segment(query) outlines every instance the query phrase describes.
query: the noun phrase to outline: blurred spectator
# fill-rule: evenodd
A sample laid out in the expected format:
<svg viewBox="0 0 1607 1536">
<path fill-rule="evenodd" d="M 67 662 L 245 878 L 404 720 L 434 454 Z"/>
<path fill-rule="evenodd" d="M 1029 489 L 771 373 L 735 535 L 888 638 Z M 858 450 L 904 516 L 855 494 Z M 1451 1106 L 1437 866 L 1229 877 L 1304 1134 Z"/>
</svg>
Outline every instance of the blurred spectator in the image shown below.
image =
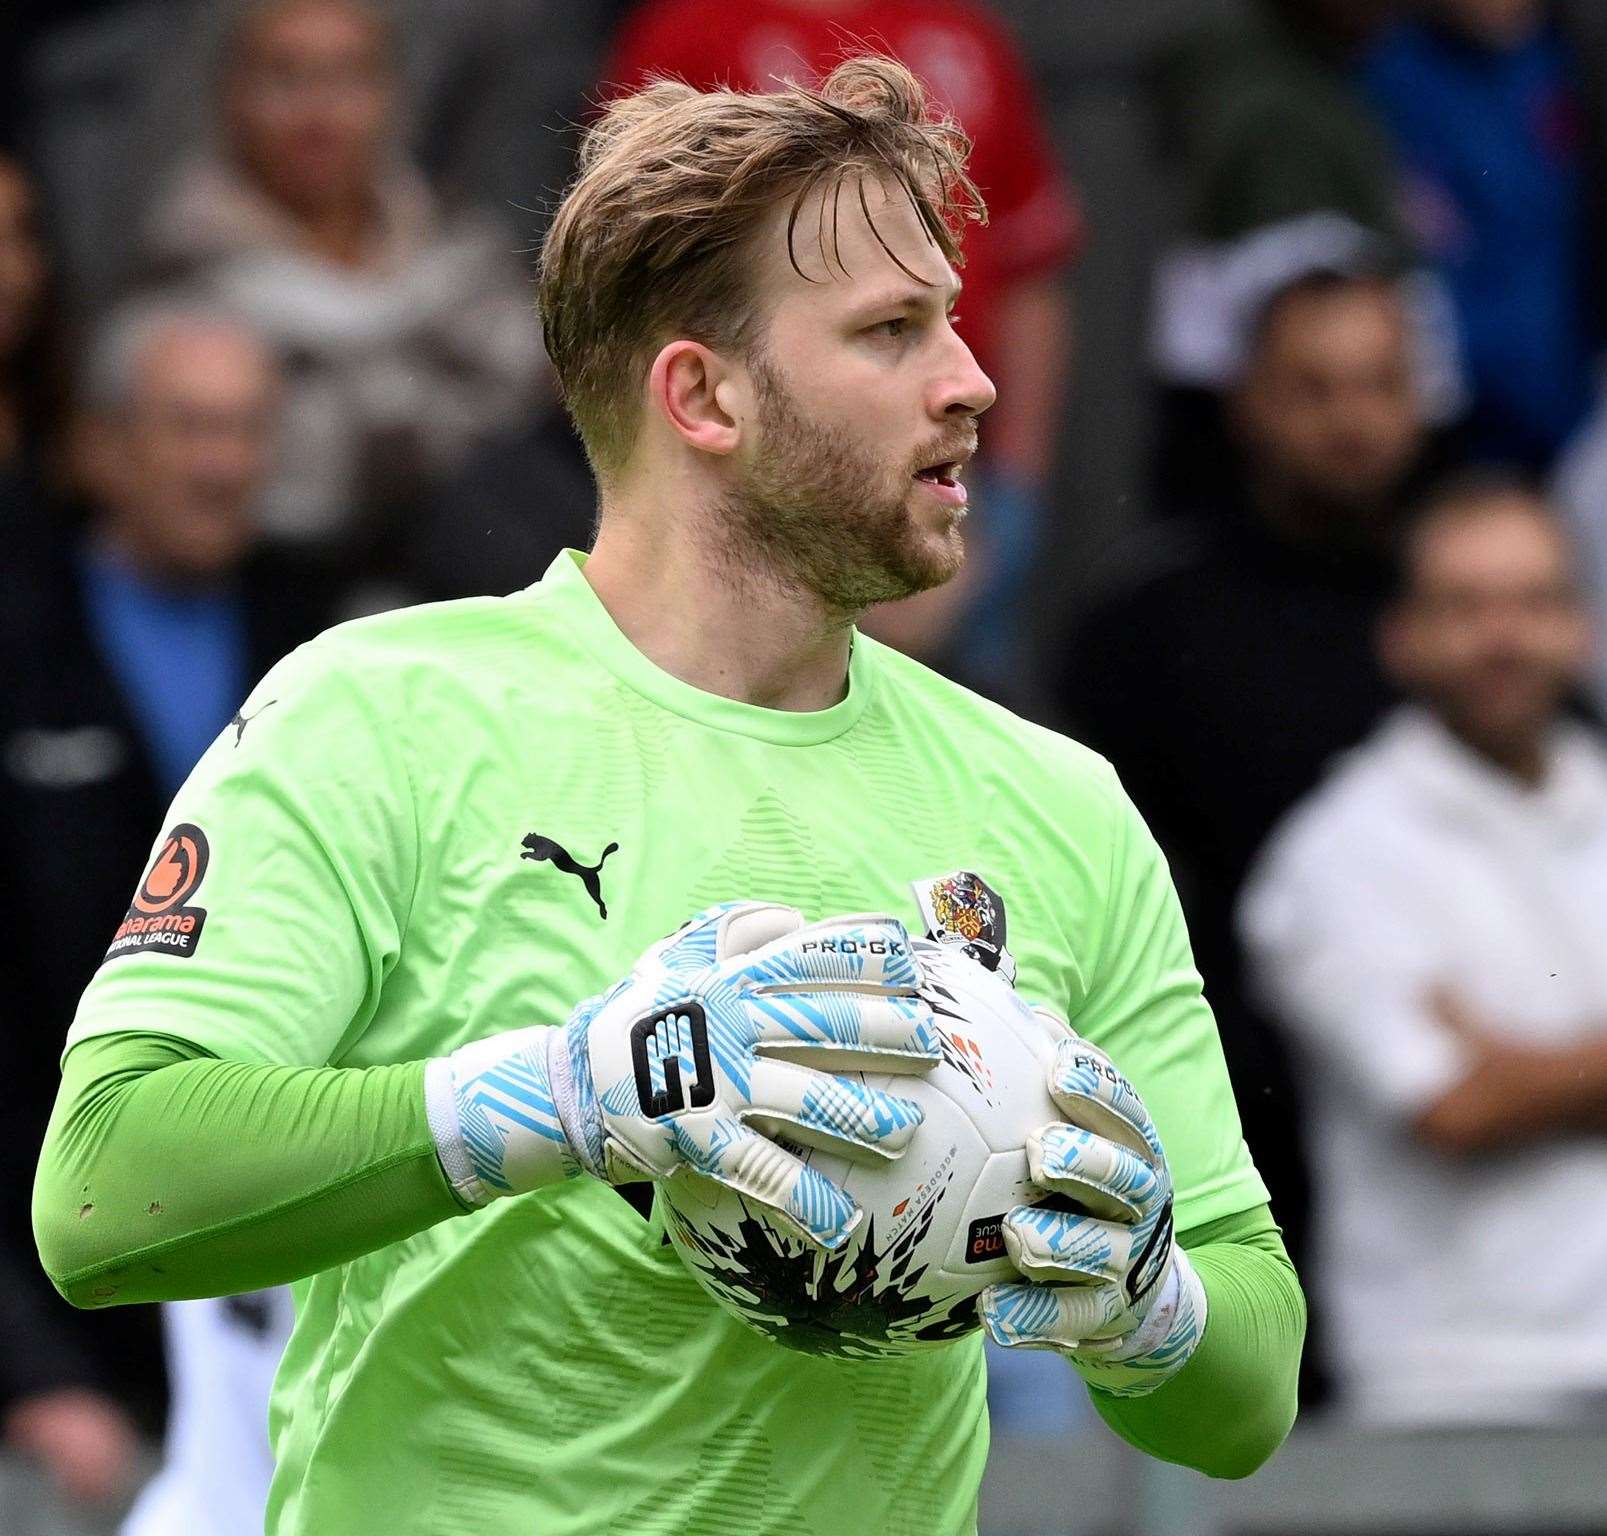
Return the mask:
<svg viewBox="0 0 1607 1536">
<path fill-rule="evenodd" d="M 557 403 L 532 414 L 524 424 L 477 449 L 461 469 L 427 500 L 408 544 L 406 585 L 425 601 L 510 592 L 538 580 L 552 560 L 564 548 L 590 549 L 596 514 L 594 485 L 582 447 Z"/>
<path fill-rule="evenodd" d="M 971 525 L 968 587 L 914 599 L 880 625 L 886 637 L 936 661 L 950 655 L 962 596 L 970 599 L 967 650 L 984 669 L 1010 666 L 1020 637 L 1010 630 L 1009 614 L 1043 536 L 1043 505 L 1072 364 L 1072 314 L 1065 270 L 1081 244 L 1081 219 L 1055 161 L 1036 91 L 1014 41 L 991 11 L 971 0 L 645 0 L 626 19 L 604 73 L 605 88 L 637 88 L 649 74 L 671 74 L 703 88 L 724 84 L 759 90 L 787 78 L 814 78 L 854 51 L 887 52 L 911 66 L 975 143 L 969 168 L 989 206 L 989 224 L 967 231 L 958 328 L 998 387 L 998 403 L 988 414 L 976 467 L 977 514 Z"/>
<path fill-rule="evenodd" d="M 57 318 L 53 303 L 50 267 L 38 226 L 38 210 L 31 180 L 20 162 L 0 151 L 0 481 L 11 482 L 11 495 L 25 499 L 48 467 L 62 428 L 66 405 Z"/>
<path fill-rule="evenodd" d="M 81 536 L 9 551 L 0 570 L 0 802 L 0 924 L 9 937 L 0 958 L 0 1012 L 11 1046 L 0 1094 L 0 1242 L 32 1285 L 35 1304 L 88 1360 L 91 1382 L 136 1408 L 153 1428 L 160 1415 L 162 1372 L 154 1314 L 74 1313 L 48 1288 L 34 1255 L 26 1193 L 55 1088 L 60 1044 L 81 993 L 127 906 L 166 803 L 201 751 L 221 733 L 255 677 L 326 621 L 321 583 L 259 545 L 249 509 L 269 467 L 277 387 L 274 365 L 259 339 L 239 323 L 205 310 L 140 306 L 114 316 L 96 342 L 84 374 L 94 498 L 80 521 Z M 28 1335 L 8 1327 L 0 1349 L 24 1349 Z"/>
<path fill-rule="evenodd" d="M 120 1403 L 97 1384 L 97 1374 L 88 1354 L 61 1321 L 61 1305 L 42 1281 L 34 1254 L 13 1251 L 9 1241 L 0 1243 L 0 1296 L 4 1297 L 7 1327 L 0 1348 L 0 1430 L 5 1448 L 31 1458 L 44 1468 L 56 1489 L 74 1504 L 96 1506 L 126 1495 L 136 1471 L 138 1442 L 134 1423 Z"/>
<path fill-rule="evenodd" d="M 1367 733 L 1392 696 L 1372 654 L 1371 633 L 1389 586 L 1387 550 L 1407 484 L 1425 445 L 1424 420 L 1411 366 L 1407 311 L 1396 281 L 1377 274 L 1321 272 L 1301 277 L 1271 298 L 1251 328 L 1243 369 L 1224 406 L 1239 458 L 1235 501 L 1143 533 L 1137 558 L 1082 625 L 1050 678 L 1072 732 L 1112 759 L 1174 863 L 1196 953 L 1218 1019 L 1246 1130 L 1293 1251 L 1300 1247 L 1306 1200 L 1296 1101 L 1281 1043 L 1254 1018 L 1242 999 L 1230 913 L 1244 870 L 1273 822 L 1315 783 L 1326 760 Z"/>
<path fill-rule="evenodd" d="M 1411 234 L 1452 293 L 1473 392 L 1470 429 L 1474 451 L 1486 458 L 1543 468 L 1578 425 L 1591 401 L 1595 302 L 1589 286 L 1589 181 L 1584 116 L 1568 39 L 1544 0 L 1434 0 L 1422 14 L 1402 21 L 1381 36 L 1364 61 L 1362 76 L 1368 94 L 1393 136 L 1403 172 Z"/>
<path fill-rule="evenodd" d="M 1259 986 L 1307 1053 L 1323 1192 L 1318 1262 L 1307 1270 L 1328 1308 L 1330 1347 L 1347 1410 L 1368 1424 L 1600 1423 L 1607 1400 L 1607 1206 L 1607 742 L 1561 713 L 1586 664 L 1589 631 L 1566 541 L 1546 506 L 1516 484 L 1485 479 L 1450 488 L 1432 501 L 1404 544 L 1403 589 L 1379 631 L 1388 672 L 1411 697 L 1278 830 L 1247 886 L 1241 920 Z"/>
<path fill-rule="evenodd" d="M 212 133 L 211 95 L 195 85 L 215 74 L 220 38 L 229 28 L 238 0 L 8 0 L 7 48 L 0 51 L 0 120 L 17 124 L 46 189 L 51 236 L 61 253 L 65 290 L 76 312 L 102 308 L 129 273 L 127 238 L 179 159 Z M 585 95 L 593 88 L 603 44 L 623 0 L 478 0 L 466 11 L 462 0 L 382 0 L 401 52 L 398 134 L 450 208 L 483 207 L 521 246 L 535 236 L 544 203 L 567 178 Z"/>
<path fill-rule="evenodd" d="M 1165 60 L 1160 82 L 1163 108 L 1181 165 L 1184 226 L 1190 238 L 1212 241 L 1230 240 L 1262 226 L 1318 211 L 1333 211 L 1381 234 L 1399 234 L 1391 150 L 1384 133 L 1351 82 L 1350 67 L 1379 27 L 1399 6 L 1398 0 L 1247 0 L 1246 4 L 1191 31 Z"/>
<path fill-rule="evenodd" d="M 163 1307 L 172 1398 L 162 1469 L 143 1489 L 119 1536 L 261 1536 L 274 1462 L 268 1431 L 270 1390 L 295 1318 L 290 1291 L 284 1287 L 255 1293 L 171 1303 Z"/>
<path fill-rule="evenodd" d="M 1467 394 L 1454 310 L 1443 284 L 1432 273 L 1403 267 L 1397 244 L 1338 213 L 1316 212 L 1261 227 L 1233 240 L 1178 248 L 1167 259 L 1150 320 L 1152 366 L 1161 385 L 1164 426 L 1157 466 L 1157 511 L 1195 513 L 1232 498 L 1235 469 L 1225 432 L 1224 395 L 1242 377 L 1256 319 L 1273 296 L 1306 276 L 1323 272 L 1393 274 L 1408 318 L 1408 350 L 1415 391 L 1426 422 L 1438 429 L 1460 421 L 1466 410 Z"/>
<path fill-rule="evenodd" d="M 368 569 L 388 559 L 396 510 L 417 500 L 426 478 L 456 466 L 470 447 L 531 406 L 544 366 L 531 301 L 503 228 L 468 217 L 446 223 L 422 176 L 394 148 L 397 79 L 394 36 L 382 10 L 364 0 L 252 0 L 238 8 L 220 60 L 218 144 L 186 165 L 150 215 L 144 234 L 147 282 L 194 284 L 248 318 L 273 342 L 287 363 L 282 455 L 260 511 L 268 531 Z"/>
</svg>

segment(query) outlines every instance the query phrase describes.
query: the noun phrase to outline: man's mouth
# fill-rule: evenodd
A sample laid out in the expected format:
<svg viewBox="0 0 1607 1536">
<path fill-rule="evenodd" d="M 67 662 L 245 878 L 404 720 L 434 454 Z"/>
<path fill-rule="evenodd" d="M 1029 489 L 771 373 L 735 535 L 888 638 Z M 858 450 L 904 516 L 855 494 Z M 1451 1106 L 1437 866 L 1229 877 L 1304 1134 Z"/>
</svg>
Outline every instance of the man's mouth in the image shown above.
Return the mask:
<svg viewBox="0 0 1607 1536">
<path fill-rule="evenodd" d="M 946 460 L 929 465 L 915 472 L 914 478 L 930 488 L 937 497 L 951 507 L 964 507 L 968 499 L 967 489 L 959 479 L 963 466 L 963 460 Z"/>
</svg>

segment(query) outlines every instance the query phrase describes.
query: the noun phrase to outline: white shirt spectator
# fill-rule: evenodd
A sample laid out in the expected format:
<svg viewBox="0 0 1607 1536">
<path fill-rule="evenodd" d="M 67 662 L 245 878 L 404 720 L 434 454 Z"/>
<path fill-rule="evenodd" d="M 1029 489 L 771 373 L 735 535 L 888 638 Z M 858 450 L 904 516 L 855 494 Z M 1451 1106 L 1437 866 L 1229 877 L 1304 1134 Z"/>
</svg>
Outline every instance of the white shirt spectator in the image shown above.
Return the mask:
<svg viewBox="0 0 1607 1536">
<path fill-rule="evenodd" d="M 288 1287 L 230 1297 L 170 1303 L 162 1307 L 172 1393 L 163 1467 L 142 1492 L 119 1536 L 261 1536 L 274 1463 L 267 1430 L 271 1387 L 293 1323 L 293 1307 Z"/>
<path fill-rule="evenodd" d="M 1433 988 L 1450 988 L 1493 1029 L 1534 1045 L 1560 1046 L 1607 1032 L 1607 751 L 1591 732 L 1569 723 L 1554 730 L 1544 782 L 1532 791 L 1475 755 L 1423 709 L 1399 710 L 1275 831 L 1248 883 L 1238 915 L 1254 983 L 1308 1057 L 1319 1209 L 1313 1283 L 1325 1304 L 1332 1356 L 1348 1411 L 1366 1424 L 1540 1423 L 1575 1419 L 1587 1400 L 1607 1402 L 1607 1137 L 1572 1135 L 1466 1158 L 1440 1154 L 1413 1134 L 1411 1121 L 1462 1078 L 1464 1049 L 1429 1006 Z"/>
</svg>

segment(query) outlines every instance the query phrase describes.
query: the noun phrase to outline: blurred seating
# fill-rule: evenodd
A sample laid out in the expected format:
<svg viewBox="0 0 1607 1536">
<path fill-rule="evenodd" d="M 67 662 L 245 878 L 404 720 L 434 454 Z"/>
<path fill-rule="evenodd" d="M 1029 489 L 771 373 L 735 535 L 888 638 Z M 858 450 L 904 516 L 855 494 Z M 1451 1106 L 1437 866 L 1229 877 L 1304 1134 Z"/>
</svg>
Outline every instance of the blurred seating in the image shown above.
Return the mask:
<svg viewBox="0 0 1607 1536">
<path fill-rule="evenodd" d="M 1251 1479 L 1227 1483 L 1145 1458 L 1095 1423 L 1072 1437 L 1047 1442 L 1024 1437 L 994 1441 L 979 1507 L 979 1536 L 1398 1536 L 1408 1531 L 1427 1536 L 1598 1536 L 1607 1502 L 1607 1466 L 1600 1454 L 1602 1429 L 1598 1421 L 1552 1430 L 1376 1432 L 1345 1425 L 1328 1417 L 1303 1418 L 1277 1456 Z"/>
</svg>

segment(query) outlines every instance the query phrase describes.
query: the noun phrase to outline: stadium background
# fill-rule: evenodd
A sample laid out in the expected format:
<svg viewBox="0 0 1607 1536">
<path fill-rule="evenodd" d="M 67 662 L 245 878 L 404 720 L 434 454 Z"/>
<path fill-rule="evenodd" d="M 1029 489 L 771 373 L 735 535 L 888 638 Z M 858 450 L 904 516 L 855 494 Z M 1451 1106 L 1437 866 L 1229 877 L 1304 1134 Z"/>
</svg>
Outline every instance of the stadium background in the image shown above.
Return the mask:
<svg viewBox="0 0 1607 1536">
<path fill-rule="evenodd" d="M 331 619 L 399 602 L 521 586 L 589 525 L 589 484 L 553 398 L 530 305 L 529 255 L 589 104 L 650 66 L 741 77 L 802 53 L 830 11 L 837 53 L 856 35 L 901 47 L 973 129 L 997 216 L 977 259 L 978 349 L 1008 390 L 981 472 L 976 571 L 951 599 L 875 617 L 879 630 L 962 680 L 1109 750 L 1172 854 L 1256 1152 L 1309 1288 L 1321 1298 L 1308 1220 L 1330 1178 L 1306 1138 L 1307 1070 L 1282 1028 L 1249 1001 L 1229 914 L 1259 839 L 1390 703 L 1367 637 L 1388 588 L 1387 531 L 1434 476 L 1470 464 L 1521 471 L 1573 526 L 1593 607 L 1606 602 L 1607 486 L 1595 374 L 1607 84 L 1607 6 L 1527 0 L 1007 0 L 959 6 L 798 2 L 795 37 L 782 5 L 693 4 L 743 21 L 677 38 L 675 0 L 389 0 L 396 67 L 348 59 L 253 54 L 250 18 L 338 0 L 239 6 L 208 0 L 22 0 L 0 48 L 0 584 L 0 916 L 0 1019 L 17 1066 L 4 1074 L 7 1326 L 0 1330 L 0 1532 L 110 1531 L 154 1456 L 162 1409 L 153 1318 L 66 1316 L 34 1277 L 25 1193 L 70 1005 L 131 884 L 185 751 L 228 721 L 231 682 Z M 1607 1530 L 1600 1409 L 1522 1425 L 1368 1427 L 1329 1381 L 1318 1308 L 1302 1426 L 1269 1470 L 1232 1488 L 1144 1461 L 1102 1429 L 1059 1362 L 1030 1359 L 999 1368 L 984 1533 Z M 1302 463 L 1305 525 L 1291 544 L 1259 524 L 1255 485 L 1274 444 L 1235 405 L 1276 314 L 1282 337 L 1326 388 L 1326 451 L 1378 465 L 1365 493 L 1322 486 L 1322 452 Z M 193 361 L 139 362 L 166 316 L 233 316 L 266 341 L 279 376 L 267 459 L 249 421 L 209 451 L 153 415 Z M 1411 398 L 1346 410 L 1343 323 L 1318 312 L 1329 288 L 1398 306 L 1407 321 Z M 176 606 L 141 604 L 106 553 L 120 539 L 161 549 Z M 92 1406 L 38 1427 L 41 1400 Z M 138 639 L 145 681 L 115 655 Z M 1467 1329 L 1501 1328 L 1497 1307 Z"/>
</svg>

